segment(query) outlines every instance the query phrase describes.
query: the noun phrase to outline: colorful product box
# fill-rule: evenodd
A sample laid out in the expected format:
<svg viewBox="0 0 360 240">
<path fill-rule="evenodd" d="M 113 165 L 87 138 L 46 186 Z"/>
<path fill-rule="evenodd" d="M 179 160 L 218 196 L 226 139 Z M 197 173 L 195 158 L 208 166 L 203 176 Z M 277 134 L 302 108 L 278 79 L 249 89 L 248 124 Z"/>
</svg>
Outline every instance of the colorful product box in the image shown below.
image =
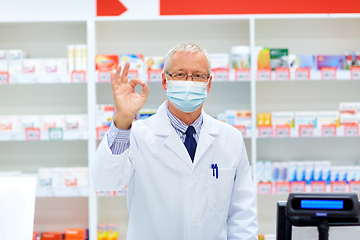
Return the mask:
<svg viewBox="0 0 360 240">
<path fill-rule="evenodd" d="M 140 120 L 144 120 L 150 117 L 155 114 L 156 114 L 157 109 L 141 109 L 138 113 L 137 119 Z"/>
<path fill-rule="evenodd" d="M 278 67 L 289 67 L 288 63 L 289 63 L 288 53 L 288 49 L 270 49 L 270 68 L 274 69 L 273 70 Z"/>
<path fill-rule="evenodd" d="M 146 72 L 148 72 L 150 70 L 162 70 L 164 66 L 164 57 L 156 56 L 149 56 L 145 57 L 145 64 Z"/>
<path fill-rule="evenodd" d="M 276 127 L 277 126 L 288 126 L 291 128 L 295 127 L 294 126 L 294 113 L 292 112 L 272 112 L 271 115 L 271 120 L 272 126 Z"/>
<path fill-rule="evenodd" d="M 270 67 L 270 50 L 269 48 L 257 47 L 255 49 L 257 56 L 257 61 L 258 69 L 269 69 Z"/>
<path fill-rule="evenodd" d="M 271 126 L 271 113 L 259 113 L 258 116 L 257 120 L 258 126 Z"/>
<path fill-rule="evenodd" d="M 288 180 L 288 163 L 286 162 L 273 162 L 272 167 L 272 180 L 274 183 L 279 182 L 289 181 Z"/>
<path fill-rule="evenodd" d="M 316 112 L 315 112 L 298 111 L 296 112 L 295 113 L 295 117 L 294 122 L 295 120 L 294 127 L 298 129 L 300 125 L 310 125 L 314 127 L 316 126 Z"/>
<path fill-rule="evenodd" d="M 87 115 L 83 114 L 84 115 L 65 115 L 65 130 L 68 131 L 87 131 L 88 129 L 88 119 Z"/>
<path fill-rule="evenodd" d="M 295 64 L 295 68 L 305 68 L 316 69 L 316 64 L 315 55 L 296 55 Z"/>
<path fill-rule="evenodd" d="M 0 72 L 4 72 L 8 71 L 8 63 L 7 50 L 0 50 Z"/>
<path fill-rule="evenodd" d="M 86 167 L 76 167 L 72 168 L 65 168 L 64 171 L 64 183 L 65 187 L 79 187 L 83 188 L 88 187 L 88 168 Z"/>
<path fill-rule="evenodd" d="M 339 112 L 337 111 L 318 111 L 317 114 L 316 128 L 320 128 L 320 129 L 325 125 L 333 125 L 338 127 L 340 125 L 339 118 Z"/>
<path fill-rule="evenodd" d="M 60 58 L 56 59 L 44 59 L 45 73 L 48 74 L 66 74 L 68 73 L 67 66 L 68 65 L 67 60 L 66 58 Z"/>
<path fill-rule="evenodd" d="M 117 55 L 96 55 L 96 60 L 95 58 L 96 66 L 96 70 L 101 71 L 105 71 L 109 72 L 114 70 L 118 67 L 119 63 L 119 56 Z"/>
<path fill-rule="evenodd" d="M 229 54 L 223 53 L 219 53 L 217 54 L 209 54 L 210 59 L 211 63 L 212 70 L 227 69 L 229 68 Z"/>
<path fill-rule="evenodd" d="M 241 69 L 250 68 L 250 55 L 251 57 L 250 51 L 250 47 L 248 46 L 235 46 L 231 47 L 231 68 L 235 70 L 236 69 Z"/>
<path fill-rule="evenodd" d="M 45 72 L 45 60 L 43 59 L 24 59 L 23 62 L 23 73 L 26 74 L 44 74 Z"/>
<path fill-rule="evenodd" d="M 86 230 L 84 229 L 66 229 L 65 232 L 65 240 L 85 240 L 86 234 Z"/>
<path fill-rule="evenodd" d="M 328 184 L 330 184 L 331 166 L 331 162 L 329 161 L 316 161 L 314 164 L 314 181 L 324 181 Z"/>
<path fill-rule="evenodd" d="M 67 46 L 68 58 L 68 69 L 70 75 L 75 69 L 75 45 L 69 45 Z"/>
<path fill-rule="evenodd" d="M 339 70 L 342 70 L 344 66 L 343 63 L 343 56 L 341 55 L 318 55 L 317 58 L 317 66 L 318 70 L 321 70 L 321 68 L 326 67 L 336 67 L 338 71 Z"/>
<path fill-rule="evenodd" d="M 21 128 L 24 132 L 27 128 L 38 128 L 40 129 L 42 125 L 42 118 L 40 116 L 34 115 L 27 115 L 25 116 L 21 116 Z"/>
<path fill-rule="evenodd" d="M 142 54 L 122 54 L 118 57 L 120 58 L 120 63 L 122 67 L 124 66 L 126 62 L 129 62 L 130 64 L 130 70 L 135 70 L 139 73 L 143 73 L 144 71 L 144 59 Z"/>
<path fill-rule="evenodd" d="M 268 182 L 272 182 L 273 176 L 272 178 L 273 172 L 273 162 L 269 161 L 258 161 L 257 164 L 257 181 L 260 182 L 266 183 Z"/>
<path fill-rule="evenodd" d="M 98 232 L 97 237 L 98 235 L 98 240 L 108 240 L 108 234 L 109 234 L 108 230 L 108 226 L 105 224 L 99 224 L 98 227 Z"/>
<path fill-rule="evenodd" d="M 6 116 L 2 115 L 4 116 L 0 116 L 0 132 L 20 132 L 22 128 L 20 127 L 22 126 L 21 121 L 21 117 L 19 116 Z"/>
<path fill-rule="evenodd" d="M 341 102 L 339 105 L 339 107 L 340 113 L 344 113 L 355 114 L 360 113 L 360 102 Z"/>
<path fill-rule="evenodd" d="M 356 51 L 355 53 L 356 57 L 356 66 L 360 66 L 360 51 Z"/>
<path fill-rule="evenodd" d="M 297 181 L 297 162 L 292 161 L 288 163 L 289 179 L 288 177 L 289 181 L 289 182 L 293 182 Z"/>
<path fill-rule="evenodd" d="M 23 72 L 23 60 L 25 57 L 25 53 L 21 50 L 8 50 L 8 70 L 9 74 L 22 74 Z"/>
<path fill-rule="evenodd" d="M 65 129 L 65 116 L 63 115 L 44 115 L 43 117 L 42 126 L 42 130 L 45 131 L 49 131 L 50 128 L 58 128 Z"/>
<path fill-rule="evenodd" d="M 226 123 L 227 123 L 234 126 L 244 126 L 248 129 L 250 129 L 252 125 L 251 118 L 251 111 L 249 110 L 227 110 L 225 111 L 225 115 Z"/>
<path fill-rule="evenodd" d="M 43 232 L 45 233 L 41 233 L 41 238 L 39 239 L 44 240 L 63 240 L 63 238 L 64 234 L 60 232 Z"/>
<path fill-rule="evenodd" d="M 108 240 L 118 240 L 119 236 L 119 232 L 118 227 L 116 224 L 108 224 Z"/>
<path fill-rule="evenodd" d="M 38 188 L 63 188 L 65 187 L 64 180 L 64 168 L 39 168 L 38 171 Z"/>
<path fill-rule="evenodd" d="M 111 123 L 114 117 L 115 109 L 114 105 L 97 105 L 96 118 L 96 127 L 110 127 L 111 125 Z"/>
<path fill-rule="evenodd" d="M 340 114 L 340 125 L 350 125 L 359 124 L 360 120 L 359 117 L 360 115 L 358 114 L 341 113 Z"/>
<path fill-rule="evenodd" d="M 357 56 L 355 51 L 347 51 L 346 53 L 345 51 L 343 58 L 344 58 L 343 62 L 344 60 L 344 68 L 345 70 L 349 70 L 352 68 L 350 67 L 358 66 L 357 63 Z"/>
</svg>

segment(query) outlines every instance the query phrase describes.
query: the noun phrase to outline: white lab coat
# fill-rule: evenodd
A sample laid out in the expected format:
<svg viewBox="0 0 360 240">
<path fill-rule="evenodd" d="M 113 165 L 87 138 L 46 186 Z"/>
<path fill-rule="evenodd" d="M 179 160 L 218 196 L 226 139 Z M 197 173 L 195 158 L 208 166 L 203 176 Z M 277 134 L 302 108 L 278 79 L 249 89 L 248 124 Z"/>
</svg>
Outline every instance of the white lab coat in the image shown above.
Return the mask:
<svg viewBox="0 0 360 240">
<path fill-rule="evenodd" d="M 91 169 L 91 178 L 97 191 L 118 191 L 128 185 L 128 202 L 129 222 L 127 236 L 127 240 L 231 240 L 236 239 L 257 240 L 257 212 L 255 191 L 244 143 L 241 133 L 231 126 L 214 119 L 203 112 L 203 122 L 197 146 L 194 162 L 193 164 L 184 145 L 167 118 L 166 103 L 162 103 L 155 115 L 146 120 L 136 122 L 132 124 L 130 139 L 130 148 L 120 155 L 112 155 L 105 136 L 96 152 L 95 159 Z M 214 177 L 211 165 L 216 162 L 218 166 L 218 178 Z"/>
</svg>

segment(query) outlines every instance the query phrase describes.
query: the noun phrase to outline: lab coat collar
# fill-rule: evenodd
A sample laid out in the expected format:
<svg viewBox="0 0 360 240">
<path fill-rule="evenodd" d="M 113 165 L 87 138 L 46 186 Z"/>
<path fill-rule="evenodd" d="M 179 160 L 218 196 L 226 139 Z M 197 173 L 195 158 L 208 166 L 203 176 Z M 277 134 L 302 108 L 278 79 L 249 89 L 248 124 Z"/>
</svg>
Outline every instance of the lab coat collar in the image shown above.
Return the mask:
<svg viewBox="0 0 360 240">
<path fill-rule="evenodd" d="M 171 124 L 166 112 L 166 101 L 158 109 L 156 115 L 154 116 L 156 125 L 154 127 L 154 131 L 155 135 L 163 136 L 167 137 L 164 143 L 167 146 L 181 158 L 190 169 L 193 169 L 196 164 L 201 160 L 201 158 L 207 150 L 212 144 L 216 135 L 220 134 L 218 127 L 214 124 L 216 120 L 213 119 L 202 110 L 203 116 L 203 123 L 200 134 L 195 155 L 194 163 L 191 162 L 191 159 L 184 145 L 174 129 Z"/>
</svg>

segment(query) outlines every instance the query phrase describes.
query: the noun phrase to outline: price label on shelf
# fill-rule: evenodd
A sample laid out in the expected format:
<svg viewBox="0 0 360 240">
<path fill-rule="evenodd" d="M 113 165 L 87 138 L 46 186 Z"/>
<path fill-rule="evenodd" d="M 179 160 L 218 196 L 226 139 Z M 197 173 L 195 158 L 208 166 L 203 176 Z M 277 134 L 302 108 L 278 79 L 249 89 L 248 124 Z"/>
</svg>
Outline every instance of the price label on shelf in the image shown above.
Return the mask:
<svg viewBox="0 0 360 240">
<path fill-rule="evenodd" d="M 272 126 L 259 126 L 258 130 L 259 132 L 259 137 L 262 138 L 268 138 L 273 136 L 273 130 Z"/>
<path fill-rule="evenodd" d="M 82 83 L 86 82 L 86 72 L 84 71 L 73 71 L 71 74 L 71 82 L 74 83 Z"/>
<path fill-rule="evenodd" d="M 33 75 L 29 76 L 29 83 L 30 83 L 34 84 L 39 83 L 39 79 L 36 75 Z"/>
<path fill-rule="evenodd" d="M 271 79 L 271 69 L 258 69 L 258 70 L 257 74 L 258 80 L 263 81 L 270 81 Z"/>
<path fill-rule="evenodd" d="M 250 69 L 248 68 L 244 69 L 236 69 L 235 72 L 235 80 L 238 81 L 250 81 Z"/>
<path fill-rule="evenodd" d="M 287 194 L 291 191 L 290 190 L 289 182 L 276 182 L 275 185 L 275 194 Z"/>
<path fill-rule="evenodd" d="M 227 81 L 228 79 L 228 69 L 216 69 L 212 71 L 214 72 L 213 73 L 214 81 Z"/>
<path fill-rule="evenodd" d="M 308 68 L 297 68 L 295 72 L 295 79 L 298 80 L 309 80 L 310 78 L 310 69 Z"/>
<path fill-rule="evenodd" d="M 346 182 L 344 181 L 341 181 L 337 182 L 331 182 L 331 192 L 336 193 L 342 193 L 346 192 Z"/>
<path fill-rule="evenodd" d="M 275 75 L 276 75 L 275 79 L 280 81 L 283 80 L 290 80 L 290 71 L 288 67 L 279 67 L 275 69 Z"/>
<path fill-rule="evenodd" d="M 345 125 L 344 128 L 344 136 L 347 137 L 357 137 L 359 134 L 359 128 L 357 124 L 353 124 L 351 125 Z"/>
<path fill-rule="evenodd" d="M 260 182 L 262 183 L 258 183 L 258 194 L 263 195 L 267 195 L 272 194 L 272 184 L 271 182 L 267 183 L 264 183 Z"/>
<path fill-rule="evenodd" d="M 290 137 L 290 127 L 286 125 L 277 125 L 276 128 L 276 137 Z"/>
<path fill-rule="evenodd" d="M 63 129 L 61 128 L 49 128 L 49 140 L 62 140 L 63 138 Z"/>
<path fill-rule="evenodd" d="M 243 137 L 246 137 L 246 126 L 242 125 L 234 125 L 235 129 L 236 128 L 242 133 Z"/>
<path fill-rule="evenodd" d="M 97 135 L 97 139 L 103 139 L 106 135 L 106 134 L 110 127 L 97 127 L 96 131 Z"/>
<path fill-rule="evenodd" d="M 8 84 L 9 82 L 9 76 L 8 72 L 0 72 L 0 84 Z"/>
<path fill-rule="evenodd" d="M 320 182 L 311 182 L 311 192 L 316 193 L 325 193 L 326 191 L 326 182 L 322 181 L 318 181 Z"/>
<path fill-rule="evenodd" d="M 336 137 L 336 126 L 334 125 L 323 125 L 322 128 L 322 137 Z"/>
<path fill-rule="evenodd" d="M 300 125 L 299 128 L 299 137 L 313 137 L 314 135 L 314 126 L 310 125 Z"/>
<path fill-rule="evenodd" d="M 336 67 L 323 67 L 322 69 L 321 67 L 322 80 L 336 80 Z"/>
<path fill-rule="evenodd" d="M 290 187 L 291 193 L 302 193 L 306 192 L 306 182 L 292 182 L 291 184 L 290 182 Z"/>
<path fill-rule="evenodd" d="M 136 70 L 129 70 L 128 77 L 128 79 L 129 81 L 134 78 L 138 78 L 139 76 L 138 71 Z"/>
<path fill-rule="evenodd" d="M 351 181 L 353 182 L 349 182 L 349 191 L 353 193 L 360 193 L 360 181 Z"/>
<path fill-rule="evenodd" d="M 41 133 L 39 128 L 26 128 L 25 133 L 25 139 L 28 140 L 40 140 L 41 138 Z"/>
<path fill-rule="evenodd" d="M 99 71 L 98 76 L 98 82 L 111 82 L 111 72 L 107 72 Z"/>
<path fill-rule="evenodd" d="M 148 70 L 148 81 L 151 82 L 161 82 L 162 80 L 162 70 L 160 69 L 156 70 Z"/>
<path fill-rule="evenodd" d="M 360 80 L 360 67 L 352 67 L 351 70 L 351 79 L 354 80 Z"/>
</svg>

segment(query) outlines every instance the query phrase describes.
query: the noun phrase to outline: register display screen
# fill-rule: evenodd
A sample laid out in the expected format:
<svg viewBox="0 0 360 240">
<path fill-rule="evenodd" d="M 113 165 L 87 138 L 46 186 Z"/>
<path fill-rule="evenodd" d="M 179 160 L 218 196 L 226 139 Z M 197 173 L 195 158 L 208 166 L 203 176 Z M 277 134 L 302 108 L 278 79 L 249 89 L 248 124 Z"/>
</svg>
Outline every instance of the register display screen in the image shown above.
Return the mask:
<svg viewBox="0 0 360 240">
<path fill-rule="evenodd" d="M 301 209 L 319 209 L 330 210 L 328 209 L 336 210 L 340 210 L 344 209 L 344 201 L 342 200 L 301 200 Z"/>
</svg>

